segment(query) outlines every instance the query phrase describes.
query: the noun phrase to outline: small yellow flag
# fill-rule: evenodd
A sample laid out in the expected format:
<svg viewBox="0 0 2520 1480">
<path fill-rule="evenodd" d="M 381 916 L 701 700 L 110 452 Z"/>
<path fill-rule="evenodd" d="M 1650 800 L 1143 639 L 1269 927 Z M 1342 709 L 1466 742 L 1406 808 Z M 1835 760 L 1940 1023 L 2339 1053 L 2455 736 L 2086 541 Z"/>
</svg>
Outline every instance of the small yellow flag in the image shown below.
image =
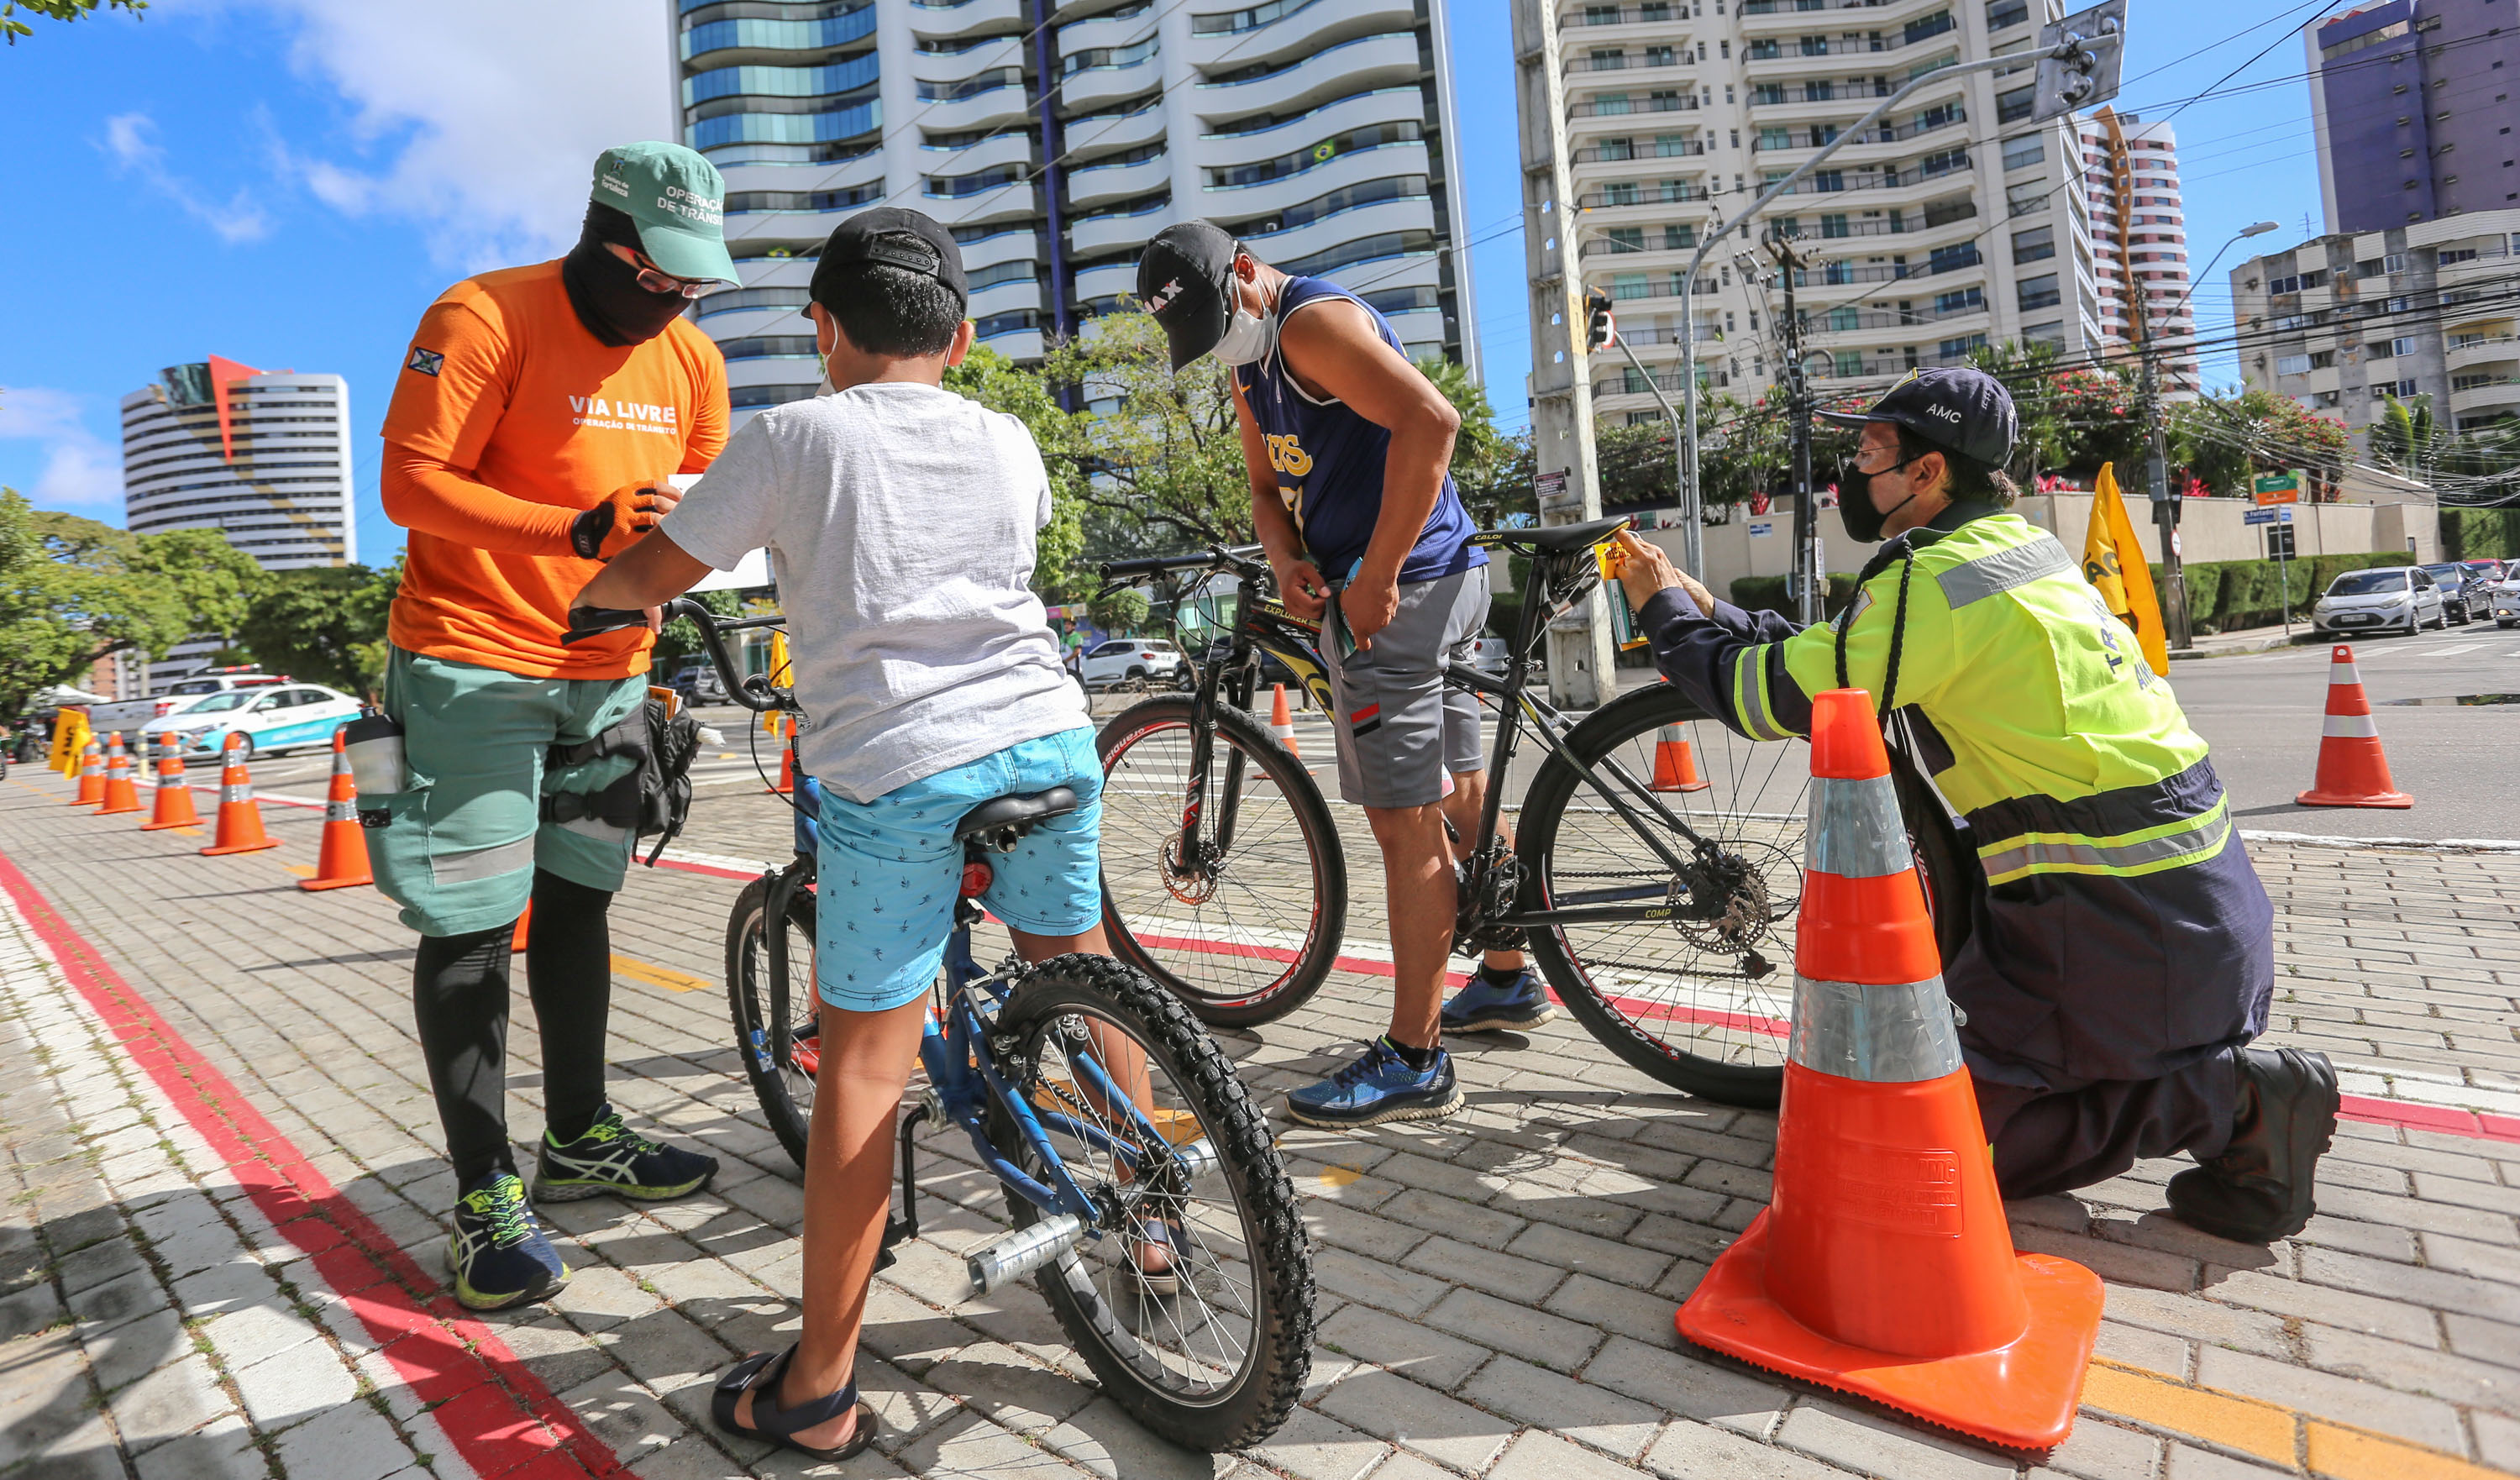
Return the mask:
<svg viewBox="0 0 2520 1480">
<path fill-rule="evenodd" d="M 2084 557 L 2084 574 L 2099 593 L 2105 605 L 2136 634 L 2146 661 L 2156 675 L 2167 675 L 2166 634 L 2150 573 L 2114 476 L 2113 465 L 2103 465 L 2097 479 Z"/>
</svg>

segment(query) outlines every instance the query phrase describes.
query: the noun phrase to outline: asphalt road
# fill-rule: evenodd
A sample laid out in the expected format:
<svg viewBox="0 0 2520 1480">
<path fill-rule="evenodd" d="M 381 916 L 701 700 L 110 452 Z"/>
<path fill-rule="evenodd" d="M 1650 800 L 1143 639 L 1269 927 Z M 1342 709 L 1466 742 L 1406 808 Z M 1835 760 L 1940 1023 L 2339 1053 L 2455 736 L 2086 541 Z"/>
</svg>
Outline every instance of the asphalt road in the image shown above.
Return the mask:
<svg viewBox="0 0 2520 1480">
<path fill-rule="evenodd" d="M 2408 637 L 2366 637 L 2352 645 L 2397 788 L 2415 797 L 2410 809 L 2308 808 L 2292 799 L 2314 780 L 2330 668 L 2327 645 L 2174 663 L 2172 685 L 2193 725 L 2206 739 L 2243 828 L 2336 835 L 2520 839 L 2520 786 L 2513 785 L 2520 754 L 2520 630 L 2498 630 L 2489 621 Z M 2457 698 L 2507 693 L 2516 702 L 2507 705 L 2460 704 Z"/>
</svg>

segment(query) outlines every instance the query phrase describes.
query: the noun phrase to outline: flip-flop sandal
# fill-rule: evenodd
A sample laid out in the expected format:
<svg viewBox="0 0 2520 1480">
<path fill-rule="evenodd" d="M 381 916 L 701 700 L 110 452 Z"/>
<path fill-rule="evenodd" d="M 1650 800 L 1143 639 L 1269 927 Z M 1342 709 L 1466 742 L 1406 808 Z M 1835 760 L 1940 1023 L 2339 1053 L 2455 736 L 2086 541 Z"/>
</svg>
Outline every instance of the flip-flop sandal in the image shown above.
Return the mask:
<svg viewBox="0 0 2520 1480">
<path fill-rule="evenodd" d="M 712 1396 L 712 1417 L 722 1432 L 764 1442 L 825 1461 L 845 1459 L 869 1448 L 878 1429 L 874 1410 L 858 1400 L 854 1379 L 832 1394 L 788 1408 L 780 1408 L 775 1395 L 796 1347 L 775 1354 L 757 1352 L 741 1361 L 717 1381 Z M 832 1421 L 854 1408 L 855 1421 L 849 1439 L 837 1448 L 818 1449 L 798 1441 L 792 1435 Z M 754 1394 L 750 1425 L 738 1422 L 738 1402 L 748 1389 Z"/>
<path fill-rule="evenodd" d="M 1188 1237 L 1182 1219 L 1175 1214 L 1133 1219 L 1133 1231 L 1127 1239 L 1131 1267 L 1141 1284 L 1148 1293 L 1164 1296 L 1177 1294 L 1181 1286 L 1181 1272 L 1187 1257 Z M 1167 1268 L 1160 1273 L 1148 1271 L 1138 1255 L 1145 1245 L 1165 1249 L 1168 1260 Z"/>
</svg>

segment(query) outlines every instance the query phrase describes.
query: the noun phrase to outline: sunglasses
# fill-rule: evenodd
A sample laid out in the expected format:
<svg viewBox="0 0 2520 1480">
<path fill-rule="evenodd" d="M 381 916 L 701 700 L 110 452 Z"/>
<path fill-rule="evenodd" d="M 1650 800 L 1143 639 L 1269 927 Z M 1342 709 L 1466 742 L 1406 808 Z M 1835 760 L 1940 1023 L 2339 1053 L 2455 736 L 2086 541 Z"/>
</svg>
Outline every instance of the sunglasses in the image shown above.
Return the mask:
<svg viewBox="0 0 2520 1480">
<path fill-rule="evenodd" d="M 699 297 L 724 286 L 719 280 L 680 278 L 663 272 L 640 252 L 619 244 L 607 243 L 607 248 L 615 256 L 638 269 L 636 281 L 646 291 L 661 294 L 677 294 L 688 299 Z"/>
</svg>

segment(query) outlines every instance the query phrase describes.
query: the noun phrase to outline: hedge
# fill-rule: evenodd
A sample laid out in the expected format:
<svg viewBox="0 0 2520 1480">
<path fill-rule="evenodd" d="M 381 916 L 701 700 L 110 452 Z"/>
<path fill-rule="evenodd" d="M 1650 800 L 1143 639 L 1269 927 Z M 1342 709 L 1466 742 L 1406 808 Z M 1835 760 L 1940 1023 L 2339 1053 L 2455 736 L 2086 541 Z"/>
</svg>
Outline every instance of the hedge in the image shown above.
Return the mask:
<svg viewBox="0 0 2520 1480">
<path fill-rule="evenodd" d="M 2293 617 L 2304 619 L 2310 605 L 2337 575 L 2350 570 L 2409 563 L 2404 552 L 2369 552 L 2308 557 L 2280 562 L 2263 560 L 2189 563 L 2184 566 L 2192 630 L 2205 634 L 2276 624 L 2282 617 L 2281 600 L 2288 585 Z M 1771 610 L 1789 617 L 1796 615 L 1784 597 L 1785 576 L 1739 577 L 1731 584 L 1732 603 L 1748 610 Z M 1830 574 L 1825 610 L 1832 617 L 1854 599 L 1855 579 L 1851 572 Z M 2156 591 L 2166 582 L 2161 565 L 2150 565 Z M 2502 511 L 2460 511 L 2495 514 Z"/>
<path fill-rule="evenodd" d="M 2440 527 L 2445 560 L 2510 559 L 2520 556 L 2520 508 L 2446 509 L 2440 510 Z"/>
</svg>

